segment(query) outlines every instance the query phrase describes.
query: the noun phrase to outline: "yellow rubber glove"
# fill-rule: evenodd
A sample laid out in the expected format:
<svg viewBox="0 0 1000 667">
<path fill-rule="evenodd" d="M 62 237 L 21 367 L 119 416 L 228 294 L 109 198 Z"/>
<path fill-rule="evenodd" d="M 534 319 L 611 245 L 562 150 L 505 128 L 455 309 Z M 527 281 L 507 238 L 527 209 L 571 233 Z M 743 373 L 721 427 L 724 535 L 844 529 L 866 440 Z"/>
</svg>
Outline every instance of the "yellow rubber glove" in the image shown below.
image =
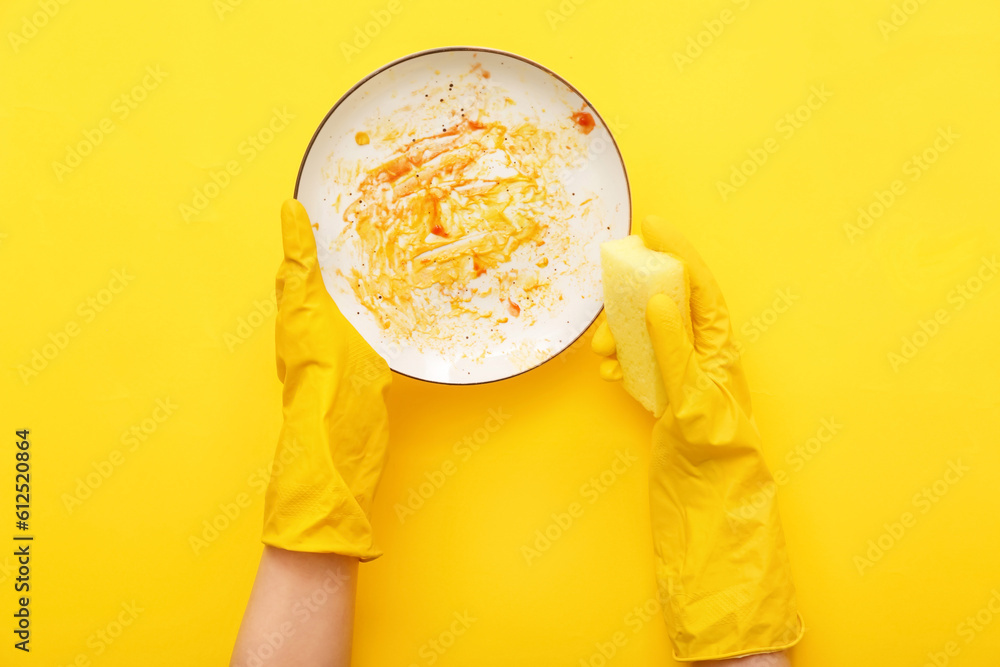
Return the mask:
<svg viewBox="0 0 1000 667">
<path fill-rule="evenodd" d="M 278 377 L 283 383 L 283 424 L 266 495 L 262 542 L 291 551 L 335 553 L 371 560 L 382 554 L 375 546 L 368 515 L 384 462 L 388 433 L 384 392 L 392 377 L 387 365 L 345 319 L 323 285 L 312 227 L 304 207 L 294 199 L 285 202 L 281 211 L 284 258 L 277 275 L 276 353 Z"/>
<path fill-rule="evenodd" d="M 729 313 L 719 288 L 704 262 L 684 238 L 659 218 L 650 217 L 642 224 L 642 235 L 647 248 L 672 254 L 684 261 L 691 285 L 691 315 L 695 340 L 689 338 L 676 303 L 662 294 L 650 298 L 645 318 L 666 387 L 669 406 L 654 427 L 650 477 L 650 500 L 658 585 L 676 661 L 713 660 L 781 650 L 798 642 L 804 630 L 798 608 L 774 493 L 775 485 L 761 452 L 761 439 L 751 415 L 750 396 L 731 329 Z M 605 322 L 596 331 L 591 345 L 597 354 L 613 357 L 614 342 Z M 601 376 L 611 381 L 622 377 L 619 364 L 610 357 L 601 363 Z"/>
</svg>

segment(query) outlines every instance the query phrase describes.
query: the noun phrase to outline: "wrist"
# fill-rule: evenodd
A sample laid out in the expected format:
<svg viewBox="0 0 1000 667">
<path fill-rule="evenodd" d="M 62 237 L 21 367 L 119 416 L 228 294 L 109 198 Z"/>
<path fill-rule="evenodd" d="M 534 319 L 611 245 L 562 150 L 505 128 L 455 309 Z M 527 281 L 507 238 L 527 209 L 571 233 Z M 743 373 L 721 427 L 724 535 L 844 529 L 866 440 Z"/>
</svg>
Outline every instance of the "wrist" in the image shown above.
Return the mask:
<svg viewBox="0 0 1000 667">
<path fill-rule="evenodd" d="M 790 663 L 785 652 L 781 651 L 779 652 L 758 654 L 721 660 L 701 661 L 694 663 L 695 667 L 789 667 Z"/>
</svg>

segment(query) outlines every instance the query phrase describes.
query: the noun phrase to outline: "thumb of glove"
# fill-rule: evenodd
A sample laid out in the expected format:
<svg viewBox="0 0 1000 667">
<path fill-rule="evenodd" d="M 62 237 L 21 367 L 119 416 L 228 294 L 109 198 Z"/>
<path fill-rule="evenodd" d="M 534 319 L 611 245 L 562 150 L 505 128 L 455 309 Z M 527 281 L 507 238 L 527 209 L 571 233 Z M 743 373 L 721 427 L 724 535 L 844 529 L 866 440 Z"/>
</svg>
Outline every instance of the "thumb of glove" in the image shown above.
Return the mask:
<svg viewBox="0 0 1000 667">
<path fill-rule="evenodd" d="M 316 266 L 316 246 L 311 224 L 307 213 L 303 205 L 295 199 L 288 199 L 283 204 L 281 210 L 281 222 L 284 257 L 285 261 L 299 265 L 304 269 L 308 270 Z"/>
<path fill-rule="evenodd" d="M 281 207 L 281 222 L 283 257 L 276 280 L 276 294 L 279 311 L 285 297 L 289 296 L 295 304 L 311 296 L 315 299 L 314 293 L 323 291 L 317 256 L 317 249 L 311 221 L 303 205 L 295 199 L 287 199 Z"/>
<path fill-rule="evenodd" d="M 276 319 L 277 369 L 279 381 L 284 382 L 286 373 L 286 362 L 282 350 L 288 352 L 289 346 L 301 348 L 302 344 L 297 335 L 288 333 L 302 313 L 315 307 L 321 300 L 328 299 L 319 269 L 316 247 L 312 226 L 304 206 L 296 199 L 287 199 L 281 207 L 281 223 L 283 258 L 276 275 L 275 288 L 277 311 Z"/>
</svg>

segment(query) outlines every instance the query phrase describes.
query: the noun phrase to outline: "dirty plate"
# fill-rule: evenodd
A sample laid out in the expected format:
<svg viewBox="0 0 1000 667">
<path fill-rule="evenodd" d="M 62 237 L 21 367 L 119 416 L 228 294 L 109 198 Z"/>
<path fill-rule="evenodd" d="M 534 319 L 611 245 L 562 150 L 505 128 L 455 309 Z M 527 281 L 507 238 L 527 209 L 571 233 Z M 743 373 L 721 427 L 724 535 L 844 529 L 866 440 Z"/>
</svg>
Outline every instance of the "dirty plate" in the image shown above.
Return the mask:
<svg viewBox="0 0 1000 667">
<path fill-rule="evenodd" d="M 319 259 L 326 287 L 345 316 L 395 371 L 422 380 L 452 384 L 491 382 L 525 372 L 558 355 L 582 335 L 602 309 L 599 245 L 630 232 L 630 196 L 623 160 L 605 122 L 575 88 L 550 70 L 514 54 L 481 48 L 456 47 L 420 52 L 388 64 L 360 81 L 335 104 L 312 137 L 299 171 L 295 193 L 314 221 Z"/>
</svg>

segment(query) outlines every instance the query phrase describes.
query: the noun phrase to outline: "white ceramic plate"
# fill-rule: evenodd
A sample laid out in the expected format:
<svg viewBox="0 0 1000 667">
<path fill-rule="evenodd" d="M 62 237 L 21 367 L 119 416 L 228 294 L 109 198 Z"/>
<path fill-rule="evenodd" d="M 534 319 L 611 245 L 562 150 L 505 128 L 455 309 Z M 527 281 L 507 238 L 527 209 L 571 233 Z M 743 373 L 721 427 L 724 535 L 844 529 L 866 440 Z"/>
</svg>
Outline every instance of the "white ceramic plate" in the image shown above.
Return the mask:
<svg viewBox="0 0 1000 667">
<path fill-rule="evenodd" d="M 382 67 L 359 82 L 334 105 L 312 138 L 300 168 L 295 195 L 305 206 L 315 226 L 319 259 L 326 287 L 348 320 L 396 372 L 424 380 L 455 385 L 490 382 L 525 372 L 556 356 L 584 333 L 602 309 L 599 243 L 629 234 L 631 217 L 629 188 L 622 158 L 604 121 L 577 90 L 550 70 L 514 54 L 484 48 L 452 47 L 415 53 Z"/>
</svg>

